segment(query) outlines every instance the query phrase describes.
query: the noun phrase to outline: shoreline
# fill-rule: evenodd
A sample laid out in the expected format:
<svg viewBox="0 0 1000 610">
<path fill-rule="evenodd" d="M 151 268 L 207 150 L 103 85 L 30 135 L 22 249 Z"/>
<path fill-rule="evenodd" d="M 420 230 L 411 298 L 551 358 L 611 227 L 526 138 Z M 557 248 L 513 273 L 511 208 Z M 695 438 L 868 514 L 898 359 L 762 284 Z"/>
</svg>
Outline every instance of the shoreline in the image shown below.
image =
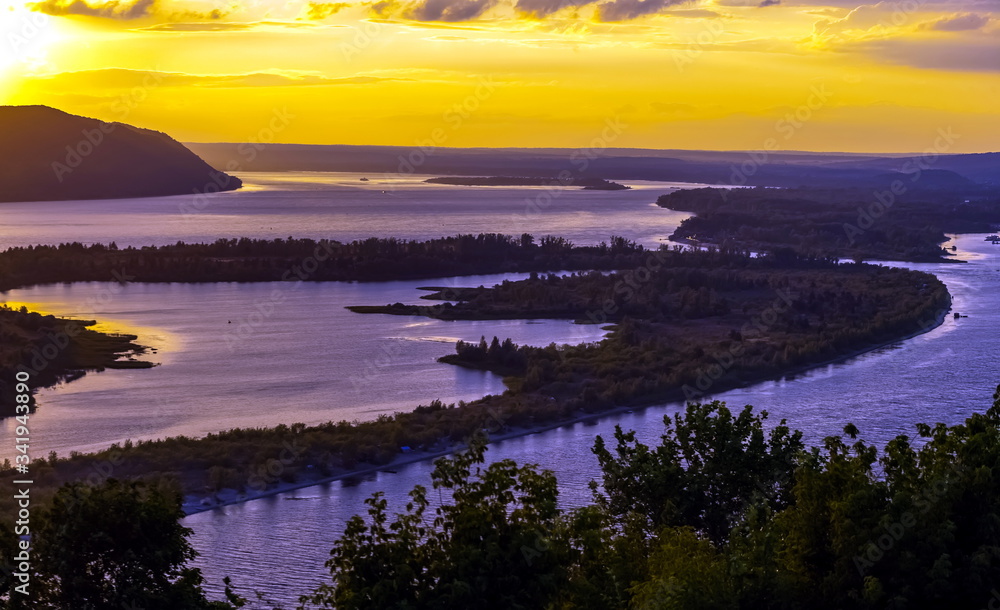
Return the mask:
<svg viewBox="0 0 1000 610">
<path fill-rule="evenodd" d="M 241 494 L 232 488 L 226 488 L 212 495 L 201 496 L 185 495 L 182 507 L 185 517 L 269 497 L 296 490 L 359 476 L 392 470 L 396 468 L 453 454 L 465 445 L 455 442 L 450 448 L 432 452 L 415 452 L 401 454 L 384 465 L 356 469 L 321 478 L 280 484 L 257 493 Z M 798 366 L 783 372 L 744 382 L 724 382 L 724 377 L 703 393 L 699 400 L 707 400 L 720 393 L 736 389 L 744 388 L 800 374 L 833 364 L 840 364 L 868 353 L 918 337 L 942 326 L 953 306 L 950 294 L 948 308 L 940 310 L 933 322 L 906 335 L 851 351 L 817 363 Z M 507 432 L 489 436 L 488 444 L 545 432 L 562 427 L 627 413 L 635 409 L 644 409 L 679 402 L 686 402 L 681 389 L 671 391 L 673 398 L 659 398 L 616 407 L 596 413 L 589 413 L 557 422 L 542 424 L 528 428 L 513 428 Z M 206 505 L 205 501 L 214 497 L 218 500 Z"/>
</svg>

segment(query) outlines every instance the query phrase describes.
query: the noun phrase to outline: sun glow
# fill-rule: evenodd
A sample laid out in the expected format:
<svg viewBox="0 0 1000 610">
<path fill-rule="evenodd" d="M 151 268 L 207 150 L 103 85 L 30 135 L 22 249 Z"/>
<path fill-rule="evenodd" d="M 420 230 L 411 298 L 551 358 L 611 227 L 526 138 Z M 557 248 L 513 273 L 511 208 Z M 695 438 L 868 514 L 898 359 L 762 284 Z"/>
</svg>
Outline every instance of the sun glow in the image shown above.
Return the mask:
<svg viewBox="0 0 1000 610">
<path fill-rule="evenodd" d="M 884 152 L 922 150 L 937 128 L 950 127 L 963 135 L 953 152 L 993 150 L 1000 133 L 1000 21 L 981 4 L 923 5 L 912 13 L 887 2 L 849 6 L 841 0 L 801 0 L 799 4 L 710 0 L 679 5 L 623 0 L 498 0 L 413 0 L 372 3 L 232 1 L 224 6 L 165 0 L 3 0 L 3 36 L 19 32 L 19 47 L 0 61 L 0 93 L 5 104 L 41 104 L 107 120 L 123 120 L 167 132 L 185 141 L 247 141 L 279 111 L 295 118 L 274 138 L 281 142 L 410 145 L 447 124 L 450 111 L 464 104 L 486 80 L 496 85 L 449 135 L 447 146 L 580 146 L 610 118 L 629 126 L 614 146 L 669 148 L 759 148 L 782 118 L 806 103 L 814 87 L 826 87 L 831 94 L 786 144 L 788 149 Z"/>
<path fill-rule="evenodd" d="M 58 20 L 51 16 L 32 11 L 22 4 L 7 0 L 0 0 L 0 43 L 4 47 L 0 57 L 0 74 L 5 75 L 14 71 L 19 71 L 28 76 L 47 67 L 48 51 L 62 40 Z"/>
</svg>

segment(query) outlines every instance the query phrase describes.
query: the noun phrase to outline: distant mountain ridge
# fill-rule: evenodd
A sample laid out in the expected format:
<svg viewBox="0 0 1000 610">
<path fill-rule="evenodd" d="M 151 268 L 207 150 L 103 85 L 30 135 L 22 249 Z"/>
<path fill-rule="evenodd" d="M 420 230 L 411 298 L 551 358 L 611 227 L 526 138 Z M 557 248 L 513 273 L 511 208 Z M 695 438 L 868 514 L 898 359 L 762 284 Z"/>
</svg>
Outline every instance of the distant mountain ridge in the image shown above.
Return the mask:
<svg viewBox="0 0 1000 610">
<path fill-rule="evenodd" d="M 243 185 L 240 179 L 216 170 L 183 145 L 165 134 L 120 123 L 111 123 L 73 115 L 45 106 L 0 106 L 0 201 L 68 200 L 160 196 L 235 190 Z"/>
<path fill-rule="evenodd" d="M 187 143 L 188 147 L 218 168 L 238 158 L 244 171 L 336 171 L 396 174 L 427 174 L 437 176 L 483 176 L 490 175 L 551 177 L 568 170 L 575 176 L 590 176 L 610 180 L 651 180 L 692 182 L 719 185 L 840 188 L 845 185 L 883 188 L 901 173 L 908 179 L 920 170 L 918 189 L 952 188 L 967 181 L 984 186 L 1000 186 L 1000 153 L 941 155 L 931 158 L 905 154 L 890 155 L 783 151 L 705 151 L 614 149 L 437 148 L 426 151 L 419 147 L 387 146 L 271 144 L 261 147 L 230 143 Z"/>
</svg>

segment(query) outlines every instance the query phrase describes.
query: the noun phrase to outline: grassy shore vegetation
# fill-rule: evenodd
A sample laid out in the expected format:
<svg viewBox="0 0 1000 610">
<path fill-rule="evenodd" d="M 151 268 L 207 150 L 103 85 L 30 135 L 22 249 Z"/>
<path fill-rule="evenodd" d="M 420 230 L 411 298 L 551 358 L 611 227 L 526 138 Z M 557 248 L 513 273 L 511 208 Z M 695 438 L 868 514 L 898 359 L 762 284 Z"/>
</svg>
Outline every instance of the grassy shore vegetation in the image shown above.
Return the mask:
<svg viewBox="0 0 1000 610">
<path fill-rule="evenodd" d="M 880 448 L 865 442 L 852 424 L 812 448 L 783 420 L 775 424 L 749 406 L 732 412 L 724 403 L 689 403 L 684 412 L 664 417 L 664 431 L 656 447 L 637 442 L 634 433 L 617 428 L 613 439 L 597 438 L 593 448 L 603 476 L 592 484 L 594 503 L 578 509 L 559 509 L 557 477 L 535 465 L 504 460 L 485 466 L 486 440 L 474 437 L 465 451 L 439 460 L 432 475 L 433 497 L 423 485 L 414 487 L 404 507 L 391 506 L 378 492 L 366 501 L 368 514 L 351 518 L 327 561 L 331 580 L 301 597 L 299 607 L 347 610 L 461 609 L 506 610 L 710 609 L 837 610 L 992 608 L 1000 572 L 1000 389 L 991 407 L 957 425 L 916 423 L 914 436 L 900 435 Z M 238 608 L 247 603 L 227 584 L 226 601 L 206 601 L 200 573 L 187 565 L 193 554 L 187 539 L 190 532 L 178 525 L 180 498 L 161 486 L 110 479 L 93 487 L 77 483 L 64 486 L 37 518 L 32 566 L 33 598 L 27 606 L 8 572 L 0 582 L 0 602 L 5 608 L 96 609 L 125 607 L 213 609 Z M 11 565 L 17 542 L 8 527 L 0 530 L 4 564 Z M 238 590 L 266 588 L 266 583 L 236 583 Z"/>
<path fill-rule="evenodd" d="M 15 374 L 19 371 L 29 371 L 32 390 L 77 378 L 89 371 L 100 371 L 106 368 L 148 368 L 154 364 L 136 358 L 146 349 L 134 342 L 138 338 L 134 335 L 100 333 L 89 328 L 95 321 L 67 319 L 30 312 L 25 307 L 15 310 L 0 305 L 0 417 L 16 415 L 17 411 Z M 26 407 L 29 413 L 35 409 L 34 395 L 26 394 L 31 397 Z"/>
<path fill-rule="evenodd" d="M 853 188 L 835 189 L 806 188 L 776 189 L 760 187 L 749 189 L 704 189 L 682 190 L 659 197 L 658 205 L 674 210 L 691 212 L 697 215 L 683 221 L 671 238 L 763 251 L 787 247 L 801 254 L 876 260 L 938 261 L 946 254 L 939 245 L 946 240 L 945 233 L 967 233 L 992 232 L 1000 222 L 1000 193 L 993 191 L 934 190 L 920 189 L 907 181 L 883 190 Z"/>
</svg>

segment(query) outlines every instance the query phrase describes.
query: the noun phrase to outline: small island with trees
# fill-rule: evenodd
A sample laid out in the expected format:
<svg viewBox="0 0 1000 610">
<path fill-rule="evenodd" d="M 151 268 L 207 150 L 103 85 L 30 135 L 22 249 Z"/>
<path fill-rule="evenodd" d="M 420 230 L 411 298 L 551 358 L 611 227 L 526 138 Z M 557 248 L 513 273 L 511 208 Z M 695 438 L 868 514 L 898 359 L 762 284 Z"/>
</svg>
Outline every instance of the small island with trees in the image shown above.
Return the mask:
<svg viewBox="0 0 1000 610">
<path fill-rule="evenodd" d="M 584 176 L 575 176 L 567 174 L 554 177 L 506 176 L 478 177 L 441 177 L 426 179 L 424 183 L 466 186 L 532 186 L 561 187 L 578 186 L 585 190 L 600 190 L 609 191 L 628 190 L 632 187 L 600 178 Z"/>
</svg>

